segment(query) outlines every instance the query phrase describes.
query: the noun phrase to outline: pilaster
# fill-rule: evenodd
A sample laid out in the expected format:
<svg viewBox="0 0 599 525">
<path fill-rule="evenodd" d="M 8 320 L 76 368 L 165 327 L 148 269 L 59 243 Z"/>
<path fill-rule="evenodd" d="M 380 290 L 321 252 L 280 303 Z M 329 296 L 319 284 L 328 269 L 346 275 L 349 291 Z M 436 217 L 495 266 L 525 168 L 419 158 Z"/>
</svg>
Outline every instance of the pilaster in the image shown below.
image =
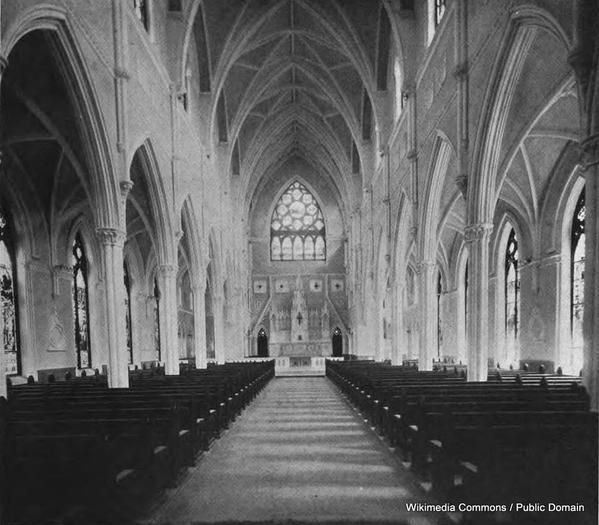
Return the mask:
<svg viewBox="0 0 599 525">
<path fill-rule="evenodd" d="M 215 294 L 213 298 L 214 303 L 214 333 L 215 357 L 217 364 L 225 364 L 225 357 L 224 324 L 224 303 L 225 301 L 224 294 L 220 293 L 221 294 Z"/>
<path fill-rule="evenodd" d="M 177 266 L 173 265 L 160 265 L 157 270 L 158 287 L 160 295 L 159 307 L 160 321 L 161 347 L 162 358 L 165 364 L 165 371 L 167 375 L 179 375 L 179 369 L 178 340 L 177 329 L 177 322 L 178 320 L 176 286 Z"/>
<path fill-rule="evenodd" d="M 125 232 L 114 228 L 98 228 L 96 234 L 101 248 L 106 310 L 108 350 L 108 383 L 111 388 L 129 387 L 128 368 L 128 361 L 124 305 L 123 249 L 125 238 Z"/>
<path fill-rule="evenodd" d="M 467 322 L 467 333 L 468 381 L 486 381 L 488 373 L 489 335 L 489 240 L 493 225 L 489 223 L 480 223 L 467 226 L 465 230 L 465 239 L 468 245 L 469 255 L 469 275 L 468 308 L 469 318 Z"/>
<path fill-rule="evenodd" d="M 436 263 L 433 261 L 421 261 L 418 267 L 420 287 L 420 333 L 419 370 L 432 370 L 433 360 L 437 355 L 437 327 L 436 316 L 437 312 L 436 285 Z"/>
<path fill-rule="evenodd" d="M 193 287 L 194 315 L 194 332 L 195 354 L 196 368 L 206 368 L 207 364 L 206 334 L 205 303 L 205 286 L 198 285 Z"/>
</svg>

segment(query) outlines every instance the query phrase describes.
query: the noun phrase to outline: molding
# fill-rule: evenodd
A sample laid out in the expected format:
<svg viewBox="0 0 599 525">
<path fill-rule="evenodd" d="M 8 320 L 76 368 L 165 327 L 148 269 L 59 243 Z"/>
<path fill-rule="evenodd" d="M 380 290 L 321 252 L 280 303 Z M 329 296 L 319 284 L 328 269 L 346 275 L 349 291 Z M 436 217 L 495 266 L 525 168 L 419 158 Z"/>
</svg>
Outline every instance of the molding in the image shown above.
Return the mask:
<svg viewBox="0 0 599 525">
<path fill-rule="evenodd" d="M 493 223 L 480 223 L 466 226 L 464 233 L 465 241 L 468 243 L 472 243 L 487 239 L 487 241 L 493 230 Z"/>
<path fill-rule="evenodd" d="M 96 235 L 100 243 L 104 246 L 123 246 L 125 241 L 126 235 L 124 231 L 114 228 L 96 228 Z"/>
<path fill-rule="evenodd" d="M 121 197 L 125 200 L 126 200 L 130 192 L 133 188 L 134 187 L 134 183 L 130 180 L 122 180 L 124 181 L 120 181 L 119 185 L 121 193 Z"/>
<path fill-rule="evenodd" d="M 167 264 L 162 264 L 157 266 L 157 273 L 159 276 L 168 278 L 171 277 L 176 276 L 178 269 L 179 268 L 175 265 Z"/>
<path fill-rule="evenodd" d="M 131 76 L 129 72 L 126 68 L 122 68 L 116 67 L 114 69 L 114 74 L 115 78 L 120 79 L 127 81 L 131 79 Z"/>
</svg>

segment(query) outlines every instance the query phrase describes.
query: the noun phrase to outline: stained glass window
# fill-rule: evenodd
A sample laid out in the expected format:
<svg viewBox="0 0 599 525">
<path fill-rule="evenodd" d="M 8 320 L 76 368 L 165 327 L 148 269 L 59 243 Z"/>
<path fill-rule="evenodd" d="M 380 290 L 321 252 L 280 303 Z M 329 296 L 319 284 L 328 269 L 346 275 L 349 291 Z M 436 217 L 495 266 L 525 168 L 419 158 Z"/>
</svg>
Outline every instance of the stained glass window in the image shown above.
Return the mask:
<svg viewBox="0 0 599 525">
<path fill-rule="evenodd" d="M 130 278 L 128 269 L 128 265 L 124 261 L 124 299 L 125 315 L 126 327 L 127 347 L 128 359 L 130 364 L 133 363 L 132 329 L 131 301 Z"/>
<path fill-rule="evenodd" d="M 446 7 L 446 0 L 435 0 L 435 9 L 434 16 L 435 26 L 436 26 L 440 23 L 442 18 L 445 13 Z"/>
<path fill-rule="evenodd" d="M 272 216 L 271 225 L 271 261 L 326 260 L 325 225 L 323 215 L 317 201 L 305 186 L 296 181 L 290 185 L 278 201 Z"/>
<path fill-rule="evenodd" d="M 573 349 L 578 358 L 573 360 L 573 371 L 578 371 L 582 365 L 583 331 L 584 295 L 585 248 L 585 191 L 583 190 L 577 202 L 572 223 L 571 238 L 571 277 L 570 281 L 571 293 L 570 310 L 572 345 Z"/>
<path fill-rule="evenodd" d="M 146 30 L 148 30 L 148 11 L 147 0 L 133 0 L 133 8 L 136 16 L 140 21 L 143 25 Z"/>
<path fill-rule="evenodd" d="M 442 353 L 443 341 L 442 310 L 442 283 L 441 274 L 442 273 L 438 272 L 437 283 L 437 345 L 438 357 L 441 357 Z"/>
<path fill-rule="evenodd" d="M 5 375 L 15 375 L 20 373 L 20 357 L 18 335 L 18 323 L 16 293 L 15 289 L 16 281 L 14 259 L 12 249 L 12 240 L 10 234 L 10 224 L 6 214 L 0 209 L 0 290 L 1 312 L 3 320 L 3 349 L 5 357 Z"/>
<path fill-rule="evenodd" d="M 512 228 L 508 238 L 505 255 L 505 322 L 507 358 L 510 363 L 514 361 L 516 357 L 517 343 L 518 339 L 520 315 L 520 295 L 519 291 L 520 285 L 518 266 L 519 260 L 518 243 L 515 230 Z"/>
<path fill-rule="evenodd" d="M 155 361 L 161 361 L 161 344 L 160 321 L 160 296 L 157 279 L 154 279 L 154 294 L 153 298 L 154 318 L 154 341 Z"/>
<path fill-rule="evenodd" d="M 77 357 L 77 367 L 81 369 L 92 367 L 91 358 L 89 332 L 89 305 L 88 298 L 87 261 L 81 235 L 78 233 L 75 238 L 72 250 L 73 272 L 72 290 L 73 296 L 73 311 L 75 335 L 75 342 Z"/>
<path fill-rule="evenodd" d="M 464 310 L 465 330 L 467 335 L 468 317 L 468 281 L 469 277 L 468 268 L 468 262 L 466 262 L 464 276 Z"/>
</svg>

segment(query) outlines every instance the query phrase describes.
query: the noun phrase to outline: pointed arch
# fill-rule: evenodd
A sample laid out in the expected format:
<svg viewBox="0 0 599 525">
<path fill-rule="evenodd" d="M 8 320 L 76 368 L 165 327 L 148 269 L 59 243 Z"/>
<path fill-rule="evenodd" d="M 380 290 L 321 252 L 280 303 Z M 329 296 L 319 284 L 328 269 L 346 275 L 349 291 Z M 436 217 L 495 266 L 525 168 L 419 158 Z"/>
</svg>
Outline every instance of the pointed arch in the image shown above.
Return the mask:
<svg viewBox="0 0 599 525">
<path fill-rule="evenodd" d="M 571 50 L 571 43 L 566 32 L 557 20 L 545 10 L 531 5 L 524 5 L 512 11 L 488 82 L 478 126 L 478 132 L 474 142 L 472 172 L 479 175 L 472 178 L 468 188 L 468 220 L 470 224 L 490 222 L 496 202 L 495 192 L 501 153 L 501 149 L 497 145 L 502 143 L 507 124 L 508 116 L 526 58 L 535 38 L 535 29 L 540 28 L 552 34 L 567 50 Z"/>
<path fill-rule="evenodd" d="M 144 181 L 148 188 L 145 198 L 149 199 L 149 203 L 154 229 L 153 233 L 158 264 L 168 264 L 176 260 L 176 247 L 174 241 L 175 237 L 171 209 L 169 205 L 166 191 L 152 144 L 151 139 L 145 139 L 133 152 L 129 164 L 130 173 L 136 163 L 141 169 L 139 175 Z M 134 186 L 132 192 L 136 192 Z"/>
<path fill-rule="evenodd" d="M 433 152 L 427 178 L 427 186 L 424 194 L 426 199 L 423 206 L 420 221 L 423 227 L 419 233 L 419 249 L 422 260 L 429 261 L 434 261 L 436 258 L 438 239 L 438 226 L 441 212 L 440 207 L 442 193 L 446 180 L 447 173 L 452 157 L 455 157 L 455 150 L 447 137 L 443 133 L 439 131 L 433 147 Z"/>
<path fill-rule="evenodd" d="M 190 274 L 192 279 L 192 283 L 201 283 L 205 277 L 203 265 L 203 258 L 201 240 L 199 233 L 200 229 L 193 202 L 191 195 L 187 195 L 183 202 L 180 213 L 182 229 L 184 236 L 187 237 L 187 245 L 189 250 Z"/>
<path fill-rule="evenodd" d="M 272 208 L 270 234 L 271 260 L 308 260 L 321 261 L 326 259 L 326 222 L 318 200 L 305 184 L 296 178 L 279 192 Z M 306 255 L 306 242 L 309 238 L 308 248 L 312 247 L 310 259 Z M 286 249 L 290 241 L 292 251 L 288 259 Z M 280 242 L 281 252 L 277 249 Z"/>
<path fill-rule="evenodd" d="M 35 31 L 44 31 L 49 34 L 58 61 L 63 67 L 64 79 L 75 108 L 82 118 L 82 123 L 77 130 L 81 136 L 90 177 L 93 203 L 91 212 L 97 227 L 113 227 L 119 224 L 120 210 L 120 191 L 106 126 L 90 71 L 84 60 L 76 26 L 72 22 L 66 9 L 48 5 L 42 5 L 23 10 L 2 33 L 1 55 L 6 57 L 24 36 Z"/>
</svg>

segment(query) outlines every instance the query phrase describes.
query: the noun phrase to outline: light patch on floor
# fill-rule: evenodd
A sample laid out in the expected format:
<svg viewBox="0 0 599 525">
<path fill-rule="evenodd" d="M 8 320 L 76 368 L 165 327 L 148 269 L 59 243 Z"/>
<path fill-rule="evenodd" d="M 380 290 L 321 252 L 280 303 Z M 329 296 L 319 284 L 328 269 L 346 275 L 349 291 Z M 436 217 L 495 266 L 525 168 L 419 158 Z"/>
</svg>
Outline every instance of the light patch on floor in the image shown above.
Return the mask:
<svg viewBox="0 0 599 525">
<path fill-rule="evenodd" d="M 326 378 L 281 378 L 271 381 L 264 391 L 187 475 L 182 483 L 165 501 L 147 523 L 283 522 L 292 520 L 313 523 L 336 521 L 347 523 L 408 523 L 412 525 L 434 525 L 439 517 L 407 513 L 406 503 L 430 501 L 413 476 L 396 459 L 381 440 L 361 420 Z"/>
</svg>

